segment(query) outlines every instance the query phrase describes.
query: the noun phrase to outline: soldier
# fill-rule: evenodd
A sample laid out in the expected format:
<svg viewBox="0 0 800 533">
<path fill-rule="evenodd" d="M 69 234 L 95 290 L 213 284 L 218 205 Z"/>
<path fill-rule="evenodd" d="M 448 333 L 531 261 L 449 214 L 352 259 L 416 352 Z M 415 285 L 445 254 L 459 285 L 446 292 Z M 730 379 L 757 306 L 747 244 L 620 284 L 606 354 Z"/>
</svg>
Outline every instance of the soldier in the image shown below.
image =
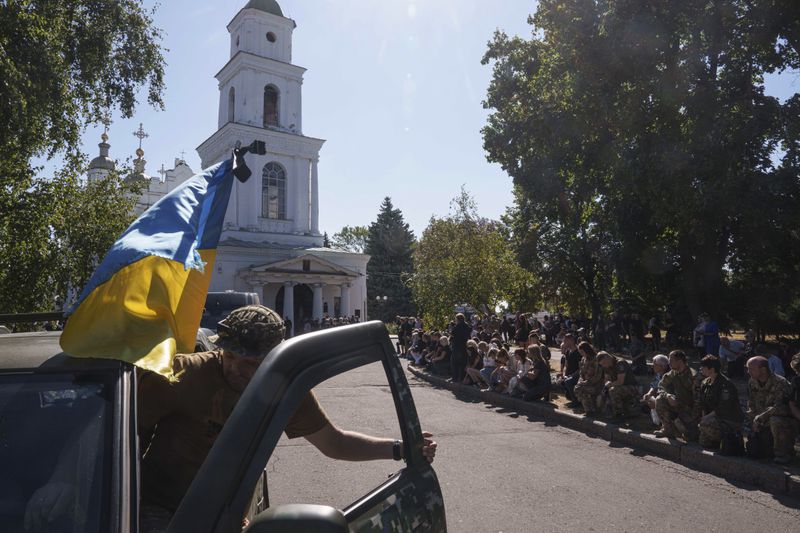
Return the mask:
<svg viewBox="0 0 800 533">
<path fill-rule="evenodd" d="M 794 443 L 796 431 L 796 422 L 791 415 L 789 404 L 791 389 L 786 379 L 770 372 L 768 360 L 760 356 L 754 356 L 747 361 L 747 369 L 750 376 L 748 387 L 748 418 L 752 424 L 752 431 L 747 444 L 748 453 L 757 457 L 766 457 L 774 453 L 774 462 L 778 464 L 789 464 L 794 454 Z"/>
<path fill-rule="evenodd" d="M 720 373 L 721 363 L 719 359 L 708 354 L 701 361 L 701 372 L 705 379 L 702 382 L 699 395 L 702 414 L 699 424 L 699 444 L 706 448 L 719 450 L 723 436 L 736 433 L 740 430 L 743 417 L 736 387 L 725 375 Z"/>
<path fill-rule="evenodd" d="M 218 335 L 210 338 L 218 349 L 208 352 L 176 356 L 173 367 L 180 380 L 174 383 L 158 375 L 145 372 L 138 380 L 138 430 L 142 449 L 142 531 L 155 531 L 163 525 L 180 502 L 245 388 L 266 355 L 284 339 L 285 327 L 282 318 L 270 309 L 257 304 L 233 310 L 218 326 Z M 285 432 L 289 438 L 303 437 L 327 456 L 344 460 L 401 459 L 402 445 L 400 441 L 375 437 L 339 429 L 330 421 L 311 391 L 286 425 Z M 429 461 L 433 461 L 436 445 L 427 433 L 423 453 Z"/>
<path fill-rule="evenodd" d="M 582 356 L 580 363 L 580 372 L 579 379 L 575 387 L 574 392 L 577 402 L 570 405 L 575 406 L 582 406 L 586 415 L 591 417 L 596 415 L 597 405 L 597 398 L 601 394 L 603 386 L 603 372 L 598 363 L 594 347 L 589 342 L 583 342 L 577 347 Z M 603 355 L 607 352 L 599 352 Z"/>
<path fill-rule="evenodd" d="M 608 392 L 612 407 L 614 420 L 621 420 L 627 417 L 636 415 L 635 411 L 638 407 L 638 399 L 639 393 L 637 381 L 630 363 L 624 360 L 613 356 L 606 352 L 602 352 L 597 357 L 598 363 L 603 369 L 604 388 Z"/>
<path fill-rule="evenodd" d="M 657 437 L 675 438 L 679 432 L 689 441 L 696 440 L 698 432 L 694 415 L 694 379 L 693 374 L 686 362 L 686 354 L 680 350 L 673 350 L 669 355 L 670 371 L 665 374 L 659 386 L 659 394 L 656 400 L 656 411 L 662 426 L 661 430 L 654 432 Z"/>
</svg>

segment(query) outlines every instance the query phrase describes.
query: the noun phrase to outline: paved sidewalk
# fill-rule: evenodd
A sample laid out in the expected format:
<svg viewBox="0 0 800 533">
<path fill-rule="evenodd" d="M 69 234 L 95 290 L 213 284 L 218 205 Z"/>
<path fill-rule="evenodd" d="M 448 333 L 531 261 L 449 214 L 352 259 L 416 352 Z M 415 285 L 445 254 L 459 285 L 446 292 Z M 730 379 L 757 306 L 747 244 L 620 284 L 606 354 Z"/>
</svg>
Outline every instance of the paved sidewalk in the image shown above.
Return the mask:
<svg viewBox="0 0 800 533">
<path fill-rule="evenodd" d="M 482 391 L 473 386 L 451 383 L 444 378 L 426 372 L 409 364 L 406 369 L 413 375 L 438 387 L 445 388 L 461 396 L 509 409 L 528 416 L 600 437 L 609 441 L 659 456 L 691 468 L 732 480 L 747 483 L 777 494 L 790 494 L 795 497 L 800 496 L 800 470 L 797 466 L 781 467 L 770 462 L 758 461 L 743 457 L 728 457 L 706 450 L 694 443 L 686 443 L 677 439 L 657 438 L 653 434 L 576 414 L 564 408 L 563 402 L 530 402 L 489 391 Z"/>
</svg>

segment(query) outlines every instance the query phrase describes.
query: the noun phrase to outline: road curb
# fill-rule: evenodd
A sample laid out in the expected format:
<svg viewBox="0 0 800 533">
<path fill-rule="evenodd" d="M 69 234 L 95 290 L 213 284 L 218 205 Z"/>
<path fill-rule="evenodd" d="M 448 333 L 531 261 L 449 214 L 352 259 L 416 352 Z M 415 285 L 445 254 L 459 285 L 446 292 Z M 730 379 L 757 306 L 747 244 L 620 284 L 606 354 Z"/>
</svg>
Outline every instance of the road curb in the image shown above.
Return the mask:
<svg viewBox="0 0 800 533">
<path fill-rule="evenodd" d="M 686 444 L 675 439 L 658 438 L 652 435 L 572 413 L 558 410 L 550 403 L 530 402 L 489 391 L 480 391 L 474 387 L 455 383 L 408 365 L 408 370 L 417 377 L 439 387 L 451 390 L 459 396 L 481 401 L 500 407 L 510 409 L 537 419 L 603 438 L 609 442 L 619 444 L 673 461 L 689 468 L 705 472 L 730 480 L 747 483 L 773 493 L 787 493 L 800 498 L 800 475 L 792 475 L 776 465 L 765 464 L 742 457 L 730 457 L 711 452 L 695 444 Z"/>
</svg>

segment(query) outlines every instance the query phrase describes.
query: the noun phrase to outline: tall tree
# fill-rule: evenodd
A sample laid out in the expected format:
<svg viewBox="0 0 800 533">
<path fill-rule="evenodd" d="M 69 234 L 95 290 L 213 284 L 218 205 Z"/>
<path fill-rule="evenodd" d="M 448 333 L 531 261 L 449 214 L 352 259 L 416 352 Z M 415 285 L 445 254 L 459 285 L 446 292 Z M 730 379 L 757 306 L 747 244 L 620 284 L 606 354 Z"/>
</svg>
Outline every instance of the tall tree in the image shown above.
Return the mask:
<svg viewBox="0 0 800 533">
<path fill-rule="evenodd" d="M 334 234 L 331 240 L 331 247 L 353 253 L 364 253 L 369 235 L 369 228 L 365 226 L 344 226 L 340 232 Z"/>
<path fill-rule="evenodd" d="M 380 207 L 377 218 L 369 227 L 365 250 L 371 257 L 367 267 L 367 294 L 371 317 L 390 322 L 398 315 L 403 316 L 414 315 L 416 310 L 410 289 L 404 281 L 413 271 L 413 262 L 412 255 L 416 241 L 413 233 L 404 219 L 401 211 L 393 206 L 390 198 L 386 197 Z"/>
<path fill-rule="evenodd" d="M 449 216 L 439 219 L 432 217 L 419 242 L 414 254 L 414 275 L 411 280 L 414 298 L 423 315 L 426 324 L 436 327 L 444 327 L 451 318 L 456 306 L 466 304 L 482 312 L 493 312 L 497 306 L 515 299 L 531 285 L 531 276 L 519 266 L 501 224 L 477 216 L 474 200 L 464 189 L 453 201 Z"/>
<path fill-rule="evenodd" d="M 593 275 L 614 297 L 632 299 L 643 306 L 674 304 L 698 313 L 703 308 L 722 315 L 731 311 L 733 299 L 731 267 L 736 258 L 747 252 L 747 238 L 791 218 L 797 211 L 797 165 L 791 154 L 797 153 L 797 96 L 782 104 L 764 93 L 764 74 L 787 68 L 799 68 L 797 49 L 789 41 L 798 24 L 781 22 L 777 14 L 797 11 L 787 2 L 742 0 L 641 2 L 602 0 L 541 0 L 531 20 L 535 30 L 530 41 L 497 33 L 483 61 L 494 62 L 494 73 L 485 105 L 494 111 L 482 133 L 489 159 L 500 163 L 513 178 L 518 190 L 515 227 L 517 243 L 527 242 L 533 249 L 518 251 L 547 261 L 553 239 L 539 239 L 538 228 L 555 228 L 570 263 L 584 267 L 583 297 L 591 302 L 595 297 L 588 282 Z M 569 280 L 570 268 L 559 268 L 550 272 L 560 287 L 581 286 Z M 753 216 L 763 204 L 774 206 L 765 218 Z M 795 296 L 788 292 L 782 300 L 787 306 Z M 742 268 L 732 274 L 741 277 L 752 271 Z"/>
<path fill-rule="evenodd" d="M 125 192 L 118 179 L 84 189 L 77 178 L 84 170 L 85 157 L 79 152 L 80 138 L 88 124 L 98 122 L 101 115 L 116 109 L 124 118 L 134 115 L 139 91 L 146 87 L 148 103 L 162 107 L 164 65 L 159 32 L 140 0 L 89 1 L 31 0 L 0 2 L 0 143 L 0 287 L 0 300 L 4 311 L 29 311 L 52 309 L 55 297 L 65 298 L 67 279 L 77 291 L 87 275 L 87 258 L 101 256 L 129 221 Z M 32 167 L 33 158 L 59 156 L 64 162 L 54 176 L 36 176 L 42 169 Z"/>
<path fill-rule="evenodd" d="M 116 107 L 126 119 L 134 114 L 138 90 L 146 85 L 148 102 L 156 106 L 162 106 L 164 63 L 159 42 L 160 33 L 139 0 L 90 1 L 32 0 L 2 2 L 0 8 L 0 70 L 4 82 L 0 84 L 0 160 L 3 164 L 2 185 L 17 181 L 30 182 L 32 174 L 29 164 L 33 157 L 60 154 L 75 155 L 85 125 L 98 121 L 102 114 Z"/>
</svg>

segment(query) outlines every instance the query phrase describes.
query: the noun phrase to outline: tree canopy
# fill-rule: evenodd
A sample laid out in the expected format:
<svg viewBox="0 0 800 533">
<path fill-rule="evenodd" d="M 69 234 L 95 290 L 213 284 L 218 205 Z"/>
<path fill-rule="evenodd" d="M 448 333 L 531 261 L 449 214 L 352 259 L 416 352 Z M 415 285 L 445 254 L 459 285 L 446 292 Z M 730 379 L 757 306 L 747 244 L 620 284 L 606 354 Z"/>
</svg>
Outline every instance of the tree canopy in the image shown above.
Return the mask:
<svg viewBox="0 0 800 533">
<path fill-rule="evenodd" d="M 759 319 L 780 322 L 800 310 L 800 292 L 789 286 L 766 306 L 760 286 L 769 275 L 785 281 L 798 278 L 800 243 L 796 230 L 799 217 L 800 94 L 782 102 L 764 93 L 764 76 L 772 72 L 800 68 L 798 3 L 785 1 L 677 0 L 657 2 L 581 0 L 541 0 L 529 21 L 534 28 L 530 40 L 496 33 L 483 60 L 493 64 L 493 76 L 484 105 L 492 111 L 483 132 L 488 159 L 501 164 L 514 180 L 516 201 L 507 218 L 518 255 L 554 299 L 598 314 L 616 300 L 651 309 L 667 306 L 749 322 Z"/>
<path fill-rule="evenodd" d="M 333 248 L 353 253 L 364 253 L 369 235 L 369 228 L 365 226 L 344 226 L 340 232 L 334 234 L 330 241 Z"/>
<path fill-rule="evenodd" d="M 80 138 L 88 124 L 99 122 L 101 116 L 115 110 L 125 117 L 133 116 L 140 90 L 146 89 L 149 104 L 162 107 L 164 66 L 159 31 L 139 0 L 86 1 L 34 0 L 0 2 L 0 122 L 0 299 L 6 312 L 52 310 L 56 300 L 66 299 L 68 288 L 78 292 L 98 261 L 130 221 L 133 191 L 116 176 L 86 187 L 82 180 L 86 159 L 80 150 Z M 37 175 L 43 169 L 32 166 L 35 158 L 60 158 L 61 164 L 52 176 Z"/>
<path fill-rule="evenodd" d="M 154 106 L 162 106 L 164 62 L 160 45 L 160 33 L 139 0 L 88 1 L 33 0 L 3 2 L 0 6 L 0 68 L 3 81 L 0 85 L 0 110 L 4 119 L 0 125 L 0 159 L 4 166 L 2 186 L 9 181 L 30 180 L 33 173 L 29 166 L 31 159 L 38 156 L 75 155 L 80 145 L 80 137 L 87 124 L 99 122 L 101 115 L 116 107 L 126 119 L 134 114 L 139 89 L 147 86 L 147 100 Z"/>
<path fill-rule="evenodd" d="M 414 299 L 422 313 L 425 323 L 434 327 L 444 327 L 452 317 L 456 306 L 467 305 L 481 312 L 493 312 L 498 305 L 509 302 L 525 291 L 531 283 L 531 276 L 518 265 L 501 224 L 478 216 L 473 198 L 464 189 L 452 202 L 450 214 L 444 218 L 432 217 L 420 240 L 414 253 L 414 273 L 410 283 L 413 291 Z"/>
<path fill-rule="evenodd" d="M 29 190 L 18 192 L 16 205 L 7 217 L 3 217 L 4 224 L 0 229 L 0 292 L 4 312 L 52 311 L 59 302 L 69 306 L 68 297 L 77 295 L 111 245 L 133 220 L 133 210 L 139 190 L 128 185 L 115 173 L 100 181 L 86 184 L 73 172 L 61 171 L 51 180 L 37 180 Z"/>
<path fill-rule="evenodd" d="M 413 233 L 404 219 L 401 211 L 393 206 L 390 198 L 386 197 L 380 207 L 376 220 L 369 226 L 365 250 L 371 257 L 367 267 L 367 294 L 370 317 L 390 322 L 397 316 L 407 316 L 416 314 L 416 308 L 412 300 L 411 291 L 404 281 L 413 271 L 412 255 L 416 240 Z"/>
</svg>

